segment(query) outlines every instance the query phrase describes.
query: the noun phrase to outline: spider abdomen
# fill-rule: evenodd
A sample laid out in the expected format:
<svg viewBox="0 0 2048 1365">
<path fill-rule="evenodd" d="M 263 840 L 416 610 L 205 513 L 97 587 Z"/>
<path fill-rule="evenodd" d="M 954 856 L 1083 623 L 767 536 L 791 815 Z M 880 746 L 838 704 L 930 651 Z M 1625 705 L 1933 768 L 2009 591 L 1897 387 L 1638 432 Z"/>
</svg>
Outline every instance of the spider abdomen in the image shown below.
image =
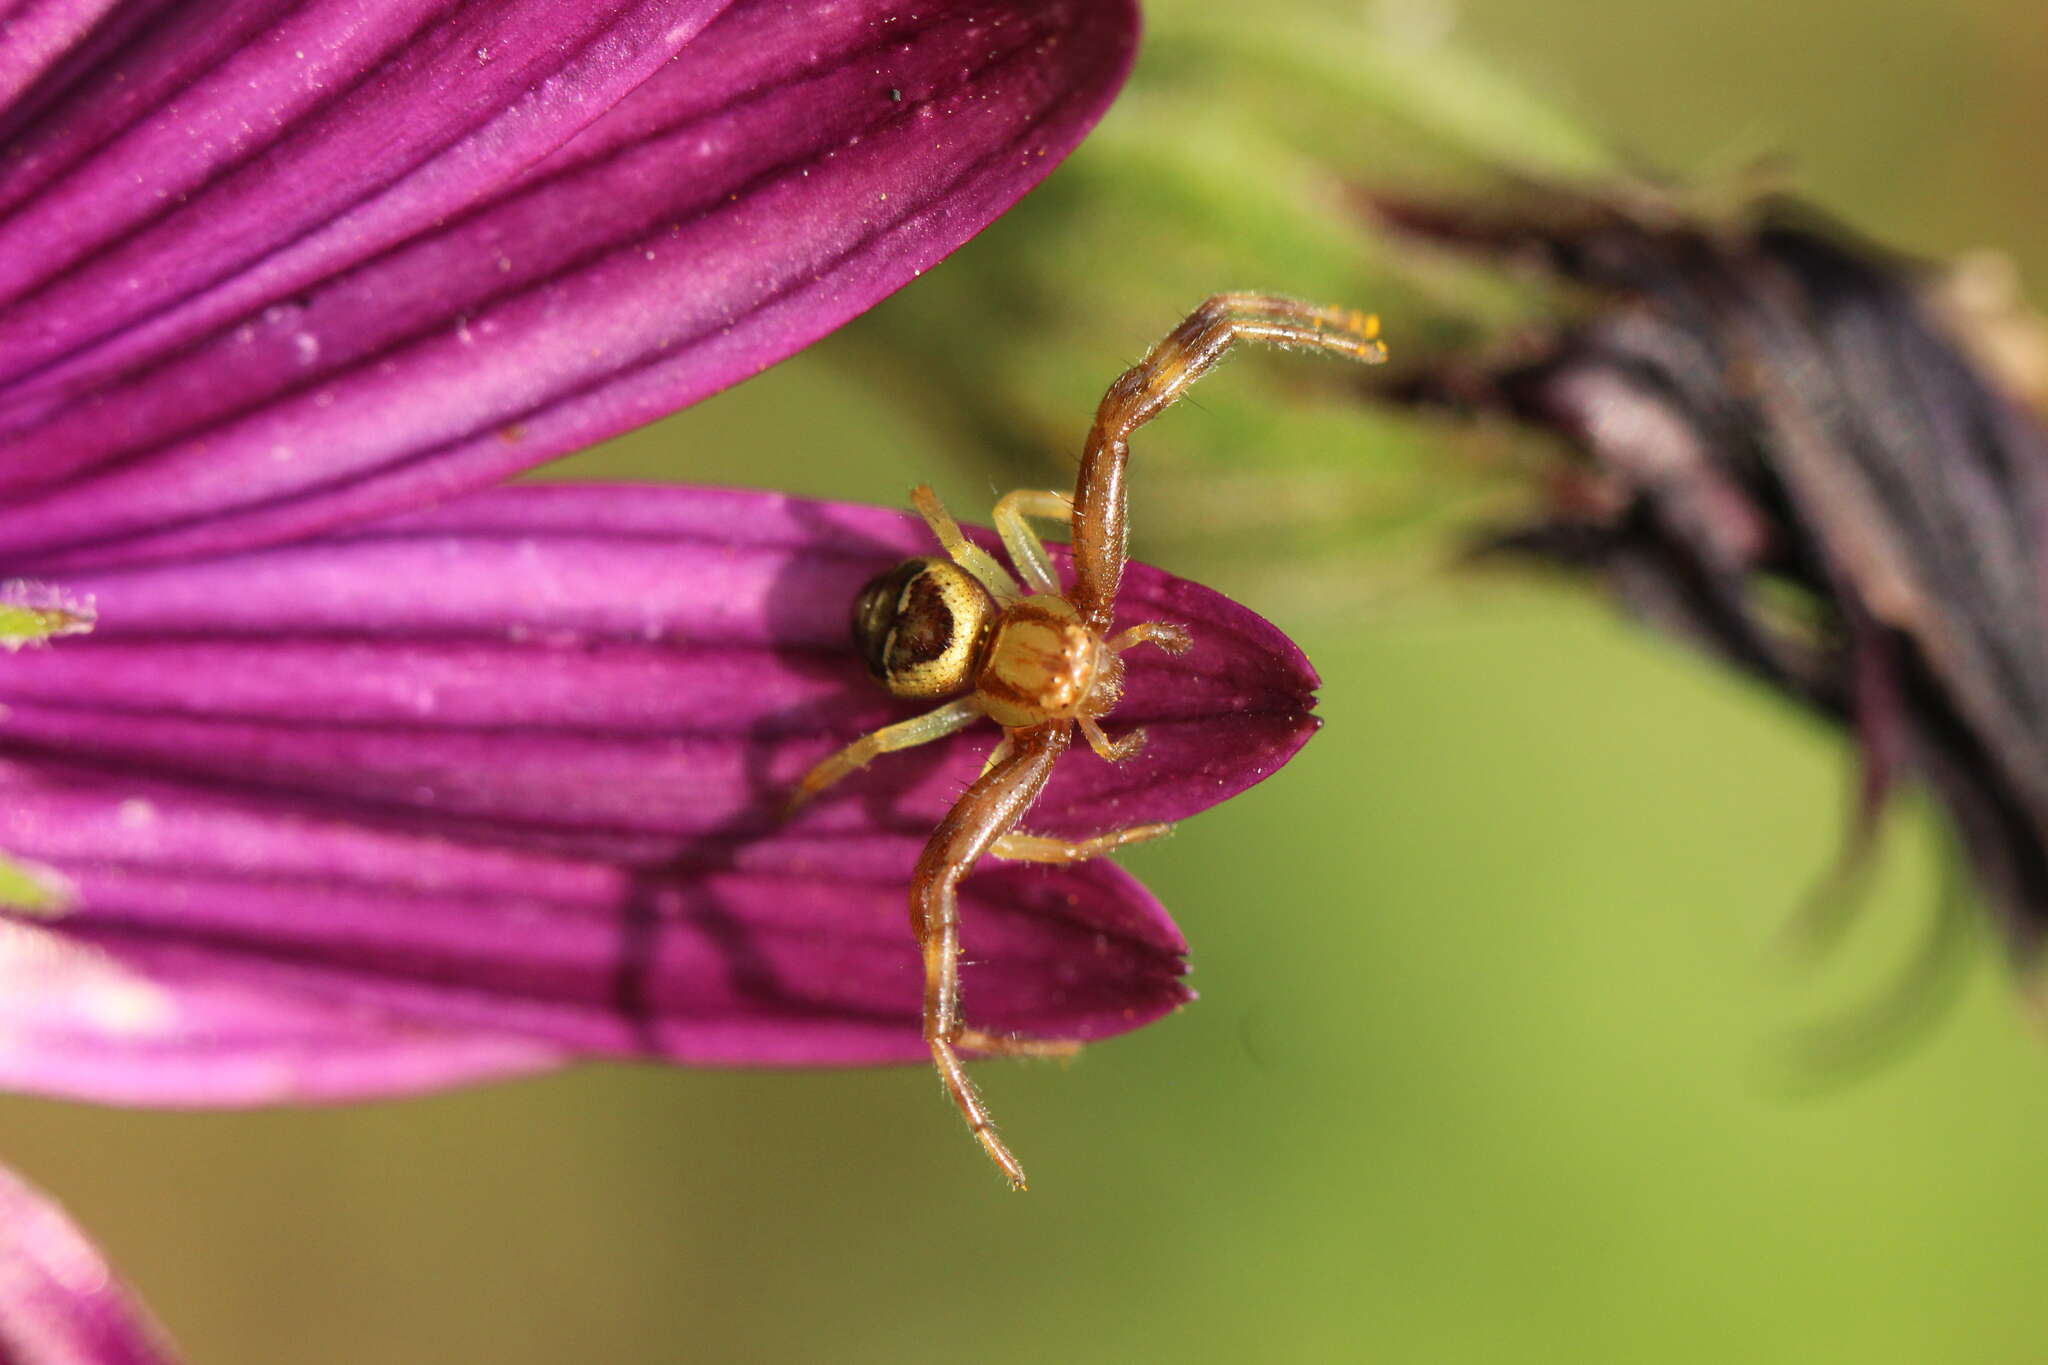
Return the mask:
<svg viewBox="0 0 2048 1365">
<path fill-rule="evenodd" d="M 852 633 L 871 674 L 896 696 L 911 699 L 931 699 L 962 692 L 972 683 L 996 610 L 985 589 L 973 577 L 945 560 L 926 557 L 908 560 L 868 583 L 855 602 Z"/>
</svg>

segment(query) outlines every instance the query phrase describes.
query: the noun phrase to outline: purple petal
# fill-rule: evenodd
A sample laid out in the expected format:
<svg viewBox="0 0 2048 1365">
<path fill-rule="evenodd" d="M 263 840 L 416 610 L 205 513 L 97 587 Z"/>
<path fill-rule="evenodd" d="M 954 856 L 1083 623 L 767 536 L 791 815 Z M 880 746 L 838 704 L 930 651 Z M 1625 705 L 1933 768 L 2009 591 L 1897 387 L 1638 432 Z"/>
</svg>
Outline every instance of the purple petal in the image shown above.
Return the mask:
<svg viewBox="0 0 2048 1365">
<path fill-rule="evenodd" d="M 863 581 L 898 558 L 930 548 L 923 524 L 903 514 L 733 490 L 539 486 L 489 491 L 446 509 L 308 543 L 204 561 L 72 575 L 65 585 L 98 603 L 94 635 L 12 660 L 0 680 L 0 739 L 25 748 L 390 813 L 439 831 L 645 859 L 672 857 L 698 839 L 780 833 L 782 803 L 812 762 L 853 737 L 920 709 L 892 701 L 870 682 L 846 640 L 849 606 Z M 1145 725 L 1150 743 L 1135 759 L 1113 766 L 1080 749 L 1066 757 L 1029 827 L 1071 835 L 1190 816 L 1275 770 L 1312 732 L 1313 671 L 1279 631 L 1223 597 L 1146 567 L 1133 565 L 1120 601 L 1120 624 L 1159 619 L 1188 625 L 1196 648 L 1178 659 L 1148 647 L 1130 653 L 1127 693 L 1109 728 Z M 828 834 L 884 831 L 922 837 L 974 775 L 998 733 L 988 725 L 963 742 L 898 754 L 808 809 L 798 828 Z"/>
<path fill-rule="evenodd" d="M 0 536 L 11 573 L 266 544 L 473 488 L 673 410 L 769 365 L 855 315 L 944 256 L 1035 184 L 1099 116 L 1130 62 L 1136 17 L 1125 0 L 878 0 L 834 4 L 757 0 L 715 3 L 384 3 L 244 4 L 116 12 L 0 113 L 0 263 L 0 485 L 15 501 Z"/>
<path fill-rule="evenodd" d="M 170 1365 L 177 1357 L 164 1335 L 136 1300 L 115 1278 L 105 1258 L 56 1204 L 7 1170 L 0 1167 L 0 1360 L 10 1365 Z"/>
<path fill-rule="evenodd" d="M 693 857 L 652 866 L 530 853 L 504 843 L 447 840 L 295 811 L 282 801 L 229 800 L 185 787 L 36 763 L 0 767 L 0 845 L 62 871 L 75 886 L 75 907 L 59 921 L 6 924 L 0 942 L 0 1087 L 115 1102 L 213 1106 L 400 1093 L 539 1068 L 582 1055 L 642 1056 L 717 1066 L 842 1065 L 921 1060 L 919 968 L 903 910 L 913 840 L 795 838 L 697 848 Z M 988 1026 L 1049 1036 L 1100 1037 L 1145 1024 L 1187 999 L 1172 922 L 1127 874 L 1108 864 L 1073 869 L 999 868 L 972 878 L 964 892 L 972 1012 Z"/>
<path fill-rule="evenodd" d="M 779 813 L 799 776 L 823 753 L 905 712 L 869 682 L 846 637 L 853 594 L 880 567 L 929 547 L 922 523 L 896 513 L 730 490 L 541 485 L 494 490 L 437 510 L 315 541 L 196 562 L 103 570 L 66 579 L 100 609 L 95 634 L 10 659 L 0 690 L 0 850 L 53 870 L 73 891 L 69 913 L 0 930 L 0 1086 L 111 1100 L 212 1105 L 389 1093 L 532 1069 L 593 1053 L 743 1065 L 853 1064 L 920 1059 L 920 969 L 904 917 L 909 870 L 925 838 L 997 737 L 993 726 L 876 764 L 786 822 Z M 1070 753 L 1026 827 L 1071 834 L 1192 814 L 1270 773 L 1311 734 L 1314 672 L 1275 628 L 1207 590 L 1136 565 L 1124 581 L 1123 621 L 1176 621 L 1195 634 L 1190 656 L 1135 650 L 1113 731 L 1142 720 L 1153 742 L 1122 766 Z M 1143 888 L 1107 862 L 1062 869 L 991 865 L 964 885 L 968 1002 L 977 1024 L 1043 1036 L 1101 1037 L 1141 1025 L 1185 1001 L 1179 932 Z"/>
</svg>

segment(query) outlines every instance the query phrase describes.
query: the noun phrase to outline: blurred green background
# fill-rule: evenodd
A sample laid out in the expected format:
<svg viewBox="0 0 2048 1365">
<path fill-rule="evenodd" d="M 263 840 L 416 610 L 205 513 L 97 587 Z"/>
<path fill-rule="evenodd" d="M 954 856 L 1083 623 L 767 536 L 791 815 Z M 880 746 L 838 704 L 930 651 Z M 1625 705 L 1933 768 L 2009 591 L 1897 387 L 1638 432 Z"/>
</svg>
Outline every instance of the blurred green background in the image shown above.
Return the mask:
<svg viewBox="0 0 2048 1365">
<path fill-rule="evenodd" d="M 1288 627 L 1323 671 L 1325 732 L 1273 781 L 1126 859 L 1175 910 L 1193 943 L 1197 1006 L 1072 1066 L 982 1066 L 989 1098 L 1035 1178 L 1029 1197 L 1007 1196 L 923 1070 L 770 1076 L 606 1067 L 402 1104 L 236 1115 L 136 1114 L 14 1099 L 0 1105 L 5 1157 L 64 1200 L 112 1252 L 198 1362 L 927 1361 L 2047 1361 L 2048 1054 L 1987 934 L 1973 947 L 1956 1006 L 1927 1039 L 1852 1082 L 1788 1091 L 1798 1030 L 1881 994 L 1927 924 L 1939 880 L 1933 822 L 1902 809 L 1865 919 L 1845 953 L 1802 967 L 1777 950 L 1786 916 L 1832 855 L 1848 776 L 1839 738 L 1618 620 L 1590 593 L 1440 576 L 1446 529 L 1513 502 L 1511 441 L 1430 430 L 1360 410 L 1324 361 L 1240 362 L 1141 439 L 1132 485 L 1138 554 L 1227 591 Z M 1787 157 L 1797 187 L 1877 237 L 1934 256 L 1992 244 L 2044 279 L 2048 15 L 2035 0 L 1746 2 L 1264 0 L 1250 22 L 1183 0 L 1151 5 L 1152 37 L 1128 96 L 1044 191 L 941 269 L 830 342 L 714 402 L 552 472 L 751 483 L 891 505 L 927 476 L 963 512 L 1018 482 L 1059 484 L 1101 386 L 1211 289 L 1267 287 L 1380 308 L 1396 349 L 1517 308 L 1512 291 L 1391 258 L 1345 214 L 1346 182 L 1472 188 L 1491 159 L 1556 170 L 1619 162 L 1728 184 L 1760 156 Z"/>
</svg>

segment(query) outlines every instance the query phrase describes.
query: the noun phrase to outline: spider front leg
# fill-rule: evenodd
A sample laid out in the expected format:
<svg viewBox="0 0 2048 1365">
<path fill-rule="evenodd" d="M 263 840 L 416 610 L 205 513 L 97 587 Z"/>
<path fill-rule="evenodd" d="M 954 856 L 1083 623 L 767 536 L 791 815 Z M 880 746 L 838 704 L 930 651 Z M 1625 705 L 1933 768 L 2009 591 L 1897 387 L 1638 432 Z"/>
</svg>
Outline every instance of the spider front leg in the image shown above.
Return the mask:
<svg viewBox="0 0 2048 1365">
<path fill-rule="evenodd" d="M 959 937 L 958 884 L 1017 822 L 1042 793 L 1058 757 L 1068 746 L 1071 730 L 1066 724 L 1050 723 L 1008 733 L 1004 757 L 976 780 L 934 831 L 913 872 L 910 899 L 912 928 L 920 945 L 925 975 L 923 1033 L 945 1088 L 983 1148 L 1018 1191 L 1028 1188 L 1024 1170 L 995 1133 L 988 1111 L 967 1073 L 960 1052 L 1018 1055 L 1068 1055 L 1080 1046 L 1075 1042 L 1008 1038 L 967 1028 L 962 1018 L 958 970 Z"/>
<path fill-rule="evenodd" d="M 1354 310 L 1314 306 L 1284 297 L 1242 293 L 1213 295 L 1107 389 L 1087 439 L 1075 488 L 1073 550 L 1076 583 L 1069 597 L 1091 629 L 1108 630 L 1126 560 L 1127 527 L 1124 475 L 1132 433 L 1176 401 L 1240 340 L 1255 340 L 1281 346 L 1317 349 L 1368 364 L 1386 359 L 1377 317 Z"/>
</svg>

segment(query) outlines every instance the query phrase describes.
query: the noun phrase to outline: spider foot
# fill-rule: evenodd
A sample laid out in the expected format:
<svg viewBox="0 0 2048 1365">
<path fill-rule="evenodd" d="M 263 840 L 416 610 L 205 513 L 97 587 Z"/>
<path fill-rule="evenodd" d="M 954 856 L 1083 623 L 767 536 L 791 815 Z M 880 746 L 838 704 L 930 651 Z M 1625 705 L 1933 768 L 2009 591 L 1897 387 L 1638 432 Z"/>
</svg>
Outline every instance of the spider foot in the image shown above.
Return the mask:
<svg viewBox="0 0 2048 1365">
<path fill-rule="evenodd" d="M 1194 640 L 1187 628 L 1176 623 L 1150 622 L 1134 626 L 1120 633 L 1109 641 L 1109 647 L 1113 652 L 1122 653 L 1140 644 L 1152 643 L 1171 655 L 1185 654 L 1192 646 Z"/>
<path fill-rule="evenodd" d="M 1093 718 L 1083 718 L 1079 724 L 1093 751 L 1106 761 L 1114 763 L 1123 762 L 1138 753 L 1146 743 L 1146 732 L 1142 727 L 1134 729 L 1119 739 L 1112 741 Z"/>
<path fill-rule="evenodd" d="M 955 1028 L 952 1039 L 944 1034 L 928 1034 L 927 1039 L 933 1059 L 945 1088 L 985 1152 L 1002 1172 L 1014 1191 L 1028 1190 L 1028 1180 L 1021 1165 L 996 1133 L 987 1109 L 968 1075 L 955 1044 L 962 1032 Z"/>
</svg>

